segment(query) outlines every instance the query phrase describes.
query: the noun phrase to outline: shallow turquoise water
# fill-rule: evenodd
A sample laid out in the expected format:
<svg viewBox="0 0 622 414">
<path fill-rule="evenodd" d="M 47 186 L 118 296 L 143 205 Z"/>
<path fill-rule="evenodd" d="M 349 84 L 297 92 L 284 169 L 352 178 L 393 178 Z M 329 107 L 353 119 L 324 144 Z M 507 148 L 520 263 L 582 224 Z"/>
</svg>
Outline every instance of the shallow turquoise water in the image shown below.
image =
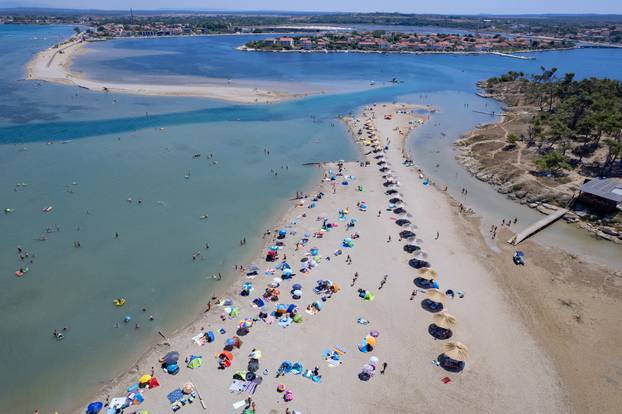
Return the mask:
<svg viewBox="0 0 622 414">
<path fill-rule="evenodd" d="M 318 96 L 281 104 L 249 106 L 195 99 L 144 97 L 102 94 L 69 87 L 22 81 L 23 67 L 33 53 L 70 34 L 71 27 L 0 26 L 0 55 L 6 63 L 0 69 L 0 194 L 1 208 L 15 208 L 15 213 L 0 216 L 0 367 L 8 375 L 0 376 L 0 412 L 64 409 L 124 369 L 157 335 L 156 330 L 170 331 L 201 309 L 214 287 L 211 274 L 226 271 L 256 245 L 256 237 L 275 216 L 285 200 L 317 178 L 317 170 L 302 163 L 356 157 L 356 150 L 335 117 L 371 102 L 399 99 L 413 102 L 432 103 L 442 111 L 416 133 L 415 148 L 419 162 L 456 188 L 467 179 L 451 162 L 450 142 L 477 124 L 491 120 L 461 106 L 468 101 L 472 110 L 495 106 L 473 95 L 475 81 L 512 69 L 534 72 L 540 65 L 553 66 L 582 75 L 621 76 L 622 51 L 586 50 L 535 54 L 537 61 L 524 61 L 488 56 L 456 56 L 280 54 L 241 53 L 233 49 L 249 38 L 226 36 L 117 41 L 98 44 L 75 63 L 75 68 L 99 79 L 166 79 L 170 76 L 228 78 L 242 82 L 282 83 L 293 88 L 315 84 L 345 93 Z M 37 255 L 29 273 L 22 279 L 13 276 L 18 265 L 17 244 Z M 113 325 L 128 313 L 142 328 Z M 63 342 L 52 339 L 52 329 L 70 326 Z M 112 306 L 112 298 L 124 296 L 129 302 L 122 310 Z M 36 240 L 47 228 L 60 227 L 44 241 Z M 481 201 L 482 208 L 498 202 L 489 193 Z M 205 260 L 192 261 L 191 254 L 200 249 Z M 390 86 L 382 82 L 395 77 L 405 82 Z M 250 239 L 246 250 L 239 247 L 241 237 Z M 49 215 L 40 211 L 48 204 L 55 207 Z M 205 158 L 213 152 L 216 166 Z M 146 314 L 153 314 L 157 321 L 147 322 Z M 15 183 L 25 183 L 29 186 L 16 188 Z M 198 220 L 206 212 L 209 220 Z M 83 247 L 72 247 L 77 239 Z M 208 241 L 209 252 L 201 248 Z"/>
</svg>

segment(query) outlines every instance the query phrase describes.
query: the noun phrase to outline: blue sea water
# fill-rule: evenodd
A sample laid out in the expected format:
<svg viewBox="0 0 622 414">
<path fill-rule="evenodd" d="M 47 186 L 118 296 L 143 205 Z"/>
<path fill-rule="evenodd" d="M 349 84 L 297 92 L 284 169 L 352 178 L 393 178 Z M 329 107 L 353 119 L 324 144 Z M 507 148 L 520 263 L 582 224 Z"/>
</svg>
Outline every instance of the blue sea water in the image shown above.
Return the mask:
<svg viewBox="0 0 622 414">
<path fill-rule="evenodd" d="M 585 76 L 622 77 L 622 51 L 602 49 L 533 53 L 536 60 L 528 61 L 489 56 L 247 53 L 234 50 L 253 36 L 213 36 L 186 38 L 128 39 L 94 44 L 74 62 L 73 68 L 94 79 L 122 81 L 195 82 L 205 78 L 259 85 L 272 84 L 287 89 L 322 88 L 332 93 L 271 105 L 243 105 L 198 99 L 112 95 L 65 86 L 23 80 L 24 66 L 33 54 L 69 35 L 72 27 L 0 26 L 0 55 L 5 63 L 0 69 L 0 207 L 16 210 L 0 217 L 0 370 L 11 375 L 0 375 L 0 412 L 27 412 L 35 409 L 64 411 L 73 406 L 100 385 L 121 372 L 157 337 L 157 331 L 170 332 L 199 312 L 217 285 L 211 275 L 220 272 L 229 280 L 232 264 L 244 262 L 260 241 L 258 236 L 277 216 L 286 199 L 318 178 L 317 169 L 303 163 L 358 157 L 356 149 L 336 118 L 371 102 L 399 100 L 434 104 L 440 111 L 416 133 L 412 145 L 419 162 L 456 190 L 465 183 L 481 192 L 481 200 L 469 200 L 491 215 L 519 207 L 505 203 L 489 188 L 472 180 L 454 164 L 451 142 L 477 124 L 492 120 L 471 110 L 499 110 L 498 105 L 474 95 L 476 81 L 510 70 L 537 72 L 541 65 Z M 31 264 L 18 260 L 17 245 L 36 255 Z M 54 341 L 51 330 L 69 326 L 64 341 Z M 15 269 L 26 264 L 31 268 L 24 278 L 14 277 Z M 111 300 L 122 295 L 128 302 L 124 308 L 114 308 Z M 132 326 L 120 322 L 125 314 L 133 317 Z M 192 261 L 194 251 L 200 251 L 204 260 Z M 238 246 L 244 236 L 250 241 L 246 249 Z M 54 206 L 52 213 L 42 213 L 42 207 Z M 394 77 L 404 83 L 387 83 Z M 208 220 L 198 219 L 207 212 Z"/>
</svg>

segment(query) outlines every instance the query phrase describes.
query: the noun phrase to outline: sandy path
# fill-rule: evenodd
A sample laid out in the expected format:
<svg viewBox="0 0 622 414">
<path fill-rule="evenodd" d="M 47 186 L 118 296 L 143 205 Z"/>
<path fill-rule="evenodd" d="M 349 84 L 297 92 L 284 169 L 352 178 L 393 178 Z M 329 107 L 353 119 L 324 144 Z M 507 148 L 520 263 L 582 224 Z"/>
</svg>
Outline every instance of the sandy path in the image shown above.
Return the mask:
<svg viewBox="0 0 622 414">
<path fill-rule="evenodd" d="M 151 412 L 168 412 L 167 393 L 191 380 L 197 385 L 207 405 L 205 412 L 197 402 L 178 411 L 187 414 L 207 412 L 240 413 L 230 405 L 248 396 L 228 393 L 228 387 L 235 372 L 246 368 L 248 354 L 254 347 L 263 351 L 259 373 L 266 367 L 269 372 L 253 397 L 259 413 L 283 413 L 286 407 L 306 413 L 326 413 L 341 412 L 378 413 L 449 412 L 482 413 L 567 412 L 554 370 L 519 319 L 513 314 L 493 276 L 480 262 L 468 235 L 456 219 L 445 194 L 431 187 L 423 186 L 414 169 L 402 165 L 401 142 L 403 138 L 395 128 L 406 132 L 413 117 L 411 113 L 397 114 L 390 121 L 383 118 L 385 113 L 395 114 L 396 107 L 379 105 L 365 114 L 374 114 L 380 138 L 391 141 L 386 157 L 401 184 L 400 191 L 415 224 L 414 229 L 435 269 L 439 271 L 441 289 L 463 290 L 466 294 L 463 299 L 448 300 L 447 308 L 459 321 L 454 338 L 468 345 L 471 353 L 465 372 L 453 375 L 431 363 L 442 351 L 442 344 L 426 333 L 432 315 L 420 307 L 421 293 L 410 301 L 415 272 L 408 264 L 409 254 L 403 252 L 394 215 L 386 210 L 388 197 L 374 159 L 368 168 L 355 163 L 347 164 L 345 173 L 357 177 L 347 186 L 338 184 L 334 195 L 330 181 L 323 181 L 317 188 L 326 194 L 315 209 L 300 207 L 291 209 L 284 222 L 297 222 L 291 227 L 298 233 L 286 237 L 286 248 L 281 252 L 297 273 L 294 279 L 282 282 L 281 303 L 297 303 L 302 309 L 319 298 L 311 291 L 317 279 L 332 279 L 343 288 L 325 303 L 322 311 L 312 316 L 303 312 L 303 323 L 283 328 L 258 322 L 243 339 L 242 349 L 234 351 L 233 366 L 223 371 L 217 369 L 214 355 L 222 349 L 225 338 L 233 334 L 240 319 L 259 313 L 249 306 L 250 299 L 238 295 L 243 279 L 228 294 L 241 308 L 240 316 L 221 322 L 218 318 L 222 308 L 217 307 L 144 358 L 131 373 L 106 389 L 104 394 L 123 396 L 127 387 L 154 365 L 161 387 L 144 392 L 146 402 L 140 407 Z M 157 367 L 157 357 L 170 350 L 178 350 L 183 358 L 190 354 L 203 355 L 205 364 L 194 371 L 183 366 L 177 377 L 165 374 Z M 302 362 L 307 368 L 320 367 L 322 382 L 318 384 L 292 374 L 276 379 L 274 374 L 283 359 Z M 308 246 L 295 252 L 294 245 L 304 232 L 314 234 L 322 224 L 316 218 L 325 216 L 340 225 L 320 239 L 312 238 Z M 368 382 L 361 382 L 356 375 L 372 354 L 389 364 L 385 375 L 378 374 Z M 318 247 L 322 256 L 332 256 L 308 274 L 297 272 L 300 260 L 310 247 Z M 347 351 L 340 366 L 329 369 L 322 358 L 322 350 L 338 344 Z M 371 328 L 380 331 L 379 343 L 370 355 L 359 352 L 356 346 Z M 202 330 L 217 330 L 221 327 L 227 329 L 227 335 L 218 335 L 215 342 L 200 347 L 189 339 Z M 255 287 L 252 298 L 259 295 L 272 278 L 260 274 L 272 264 L 257 260 L 262 272 L 252 281 Z M 360 234 L 353 249 L 345 249 L 342 256 L 333 255 L 343 239 L 355 231 Z M 349 232 L 337 217 L 338 210 L 347 208 L 358 223 Z M 294 402 L 285 403 L 275 388 L 281 382 L 296 395 Z M 289 291 L 293 283 L 302 283 L 304 295 L 300 301 L 292 300 Z M 374 301 L 366 302 L 357 297 L 356 288 L 369 289 L 377 295 Z M 363 213 L 355 207 L 363 199 L 370 209 Z M 361 316 L 372 323 L 366 327 L 355 322 Z M 356 286 L 350 286 L 354 272 L 360 273 Z M 387 274 L 387 284 L 379 291 L 379 282 Z M 362 120 L 349 122 L 356 130 Z M 353 265 L 346 264 L 346 255 L 352 257 Z M 442 377 L 450 377 L 451 382 L 443 384 Z M 355 190 L 358 185 L 363 185 L 363 192 Z"/>
<path fill-rule="evenodd" d="M 75 37 L 56 47 L 52 47 L 37 54 L 27 65 L 26 78 L 32 80 L 38 80 L 76 86 L 96 91 L 139 95 L 193 97 L 216 99 L 241 103 L 271 103 L 305 96 L 300 94 L 292 94 L 265 89 L 233 84 L 225 84 L 213 82 L 195 83 L 191 85 L 175 84 L 121 83 L 87 79 L 71 71 L 72 59 L 82 52 L 87 42 Z"/>
</svg>

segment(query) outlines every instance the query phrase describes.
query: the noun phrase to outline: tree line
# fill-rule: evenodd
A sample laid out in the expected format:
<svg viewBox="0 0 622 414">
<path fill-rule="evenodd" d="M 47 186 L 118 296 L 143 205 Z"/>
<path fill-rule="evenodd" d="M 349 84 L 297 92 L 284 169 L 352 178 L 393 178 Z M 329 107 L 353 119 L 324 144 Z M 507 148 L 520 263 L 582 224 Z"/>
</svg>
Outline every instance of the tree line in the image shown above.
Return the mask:
<svg viewBox="0 0 622 414">
<path fill-rule="evenodd" d="M 518 141 L 524 141 L 529 146 L 535 146 L 541 156 L 537 162 L 538 167 L 544 171 L 559 173 L 565 170 L 580 168 L 580 172 L 585 175 L 610 176 L 620 174 L 620 162 L 622 156 L 622 83 L 617 80 L 594 77 L 578 80 L 572 72 L 559 77 L 557 68 L 549 68 L 541 67 L 539 73 L 528 76 L 521 72 L 511 71 L 498 77 L 491 78 L 485 83 L 491 92 L 503 90 L 517 93 L 525 105 L 533 105 L 537 110 L 525 135 L 520 137 L 510 134 L 507 139 L 512 146 Z"/>
</svg>

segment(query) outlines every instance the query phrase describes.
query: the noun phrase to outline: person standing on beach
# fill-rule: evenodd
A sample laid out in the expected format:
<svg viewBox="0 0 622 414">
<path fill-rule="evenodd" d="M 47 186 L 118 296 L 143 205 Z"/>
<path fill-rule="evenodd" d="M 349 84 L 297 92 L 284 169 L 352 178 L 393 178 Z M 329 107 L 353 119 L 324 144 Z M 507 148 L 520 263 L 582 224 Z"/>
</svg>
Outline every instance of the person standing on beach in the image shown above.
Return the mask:
<svg viewBox="0 0 622 414">
<path fill-rule="evenodd" d="M 385 372 L 387 368 L 388 365 L 387 362 L 383 362 L 382 370 L 380 372 L 381 374 L 385 374 Z"/>
</svg>

